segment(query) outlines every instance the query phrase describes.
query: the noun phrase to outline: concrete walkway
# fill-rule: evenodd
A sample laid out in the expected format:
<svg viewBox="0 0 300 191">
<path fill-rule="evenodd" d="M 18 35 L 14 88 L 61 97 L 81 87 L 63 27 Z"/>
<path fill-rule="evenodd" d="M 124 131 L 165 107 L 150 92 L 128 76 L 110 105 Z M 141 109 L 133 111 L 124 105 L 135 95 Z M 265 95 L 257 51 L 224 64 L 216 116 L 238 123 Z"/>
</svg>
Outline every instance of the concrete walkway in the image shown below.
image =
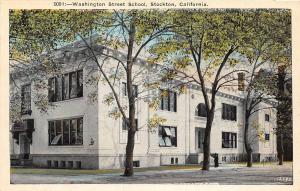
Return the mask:
<svg viewBox="0 0 300 191">
<path fill-rule="evenodd" d="M 74 183 L 79 184 L 83 183 L 87 184 L 91 183 L 92 184 L 192 184 L 246 184 L 292 184 L 292 163 L 288 163 L 282 166 L 276 165 L 260 165 L 249 168 L 238 165 L 225 165 L 218 168 L 213 167 L 208 171 L 203 171 L 198 168 L 192 169 L 171 170 L 136 172 L 133 177 L 126 177 L 120 176 L 120 173 L 90 175 L 86 174 L 68 176 L 64 175 L 54 175 L 32 174 L 11 174 L 11 183 L 16 184 L 59 184 L 70 184 Z"/>
</svg>

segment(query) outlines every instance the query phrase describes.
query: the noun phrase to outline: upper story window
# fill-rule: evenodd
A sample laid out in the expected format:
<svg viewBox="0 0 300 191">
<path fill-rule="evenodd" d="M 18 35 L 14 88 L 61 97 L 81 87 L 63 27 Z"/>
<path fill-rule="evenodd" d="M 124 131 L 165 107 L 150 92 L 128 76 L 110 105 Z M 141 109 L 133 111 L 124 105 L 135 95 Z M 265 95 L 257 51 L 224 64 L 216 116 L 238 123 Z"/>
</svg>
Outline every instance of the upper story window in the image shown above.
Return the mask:
<svg viewBox="0 0 300 191">
<path fill-rule="evenodd" d="M 49 84 L 48 97 L 50 102 L 54 102 L 64 100 L 75 98 L 84 96 L 83 95 L 83 72 L 84 71 L 80 70 L 78 71 L 72 72 L 62 75 L 54 77 L 49 79 L 48 84 Z"/>
<path fill-rule="evenodd" d="M 27 85 L 23 85 L 21 88 L 21 114 L 31 114 L 31 85 L 29 84 Z"/>
<path fill-rule="evenodd" d="M 222 148 L 237 148 L 237 133 L 227 132 L 222 132 Z"/>
<path fill-rule="evenodd" d="M 265 114 L 265 121 L 269 122 L 270 118 L 269 114 Z"/>
<path fill-rule="evenodd" d="M 236 75 L 238 75 L 238 90 L 240 91 L 244 91 L 245 85 L 245 73 L 241 72 L 240 72 Z"/>
<path fill-rule="evenodd" d="M 61 120 L 49 121 L 48 124 L 49 144 L 50 145 L 82 145 L 83 143 L 83 118 L 81 117 L 79 118 L 67 119 Z"/>
<path fill-rule="evenodd" d="M 270 139 L 270 134 L 269 133 L 265 133 L 265 141 L 269 141 Z"/>
<path fill-rule="evenodd" d="M 165 110 L 175 112 L 177 111 L 177 96 L 176 92 L 174 92 L 166 90 L 161 90 L 161 101 L 160 108 L 161 110 Z"/>
<path fill-rule="evenodd" d="M 125 118 L 123 118 L 122 123 L 122 130 L 128 130 L 128 125 L 127 125 L 129 122 L 129 117 L 128 119 L 127 117 L 125 122 Z M 136 130 L 138 130 L 138 119 L 135 119 Z"/>
<path fill-rule="evenodd" d="M 158 131 L 159 139 L 159 146 L 162 147 L 177 147 L 177 129 L 176 127 L 164 126 L 159 126 L 159 133 Z"/>
<path fill-rule="evenodd" d="M 223 103 L 222 104 L 222 119 L 234 121 L 236 121 L 236 114 L 237 116 L 236 110 L 236 106 Z"/>
<path fill-rule="evenodd" d="M 122 92 L 123 96 L 127 96 L 127 83 L 123 82 L 122 83 Z M 135 98 L 138 97 L 138 86 L 137 85 L 133 85 L 133 94 Z"/>
<path fill-rule="evenodd" d="M 204 103 L 200 103 L 200 105 L 199 103 L 196 109 L 196 114 L 195 112 L 196 116 L 203 117 L 207 117 L 207 113 L 206 108 Z"/>
</svg>

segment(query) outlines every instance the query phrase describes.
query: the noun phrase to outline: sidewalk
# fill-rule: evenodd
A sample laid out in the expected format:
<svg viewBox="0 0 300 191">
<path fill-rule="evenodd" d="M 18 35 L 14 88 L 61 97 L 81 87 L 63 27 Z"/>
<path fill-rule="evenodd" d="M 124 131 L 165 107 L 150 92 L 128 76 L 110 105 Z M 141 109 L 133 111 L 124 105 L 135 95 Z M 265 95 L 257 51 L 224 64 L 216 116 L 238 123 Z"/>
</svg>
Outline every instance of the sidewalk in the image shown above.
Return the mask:
<svg viewBox="0 0 300 191">
<path fill-rule="evenodd" d="M 34 171 L 34 169 L 27 169 L 27 173 L 21 171 L 25 169 L 20 169 L 11 174 L 11 183 L 16 184 L 74 184 L 72 183 L 81 184 L 85 183 L 88 184 L 191 184 L 189 183 L 198 184 L 278 184 L 293 184 L 292 163 L 281 166 L 273 164 L 262 166 L 264 165 L 255 165 L 250 168 L 243 166 L 240 164 L 230 164 L 221 166 L 218 168 L 211 167 L 209 172 L 200 170 L 200 167 L 195 165 L 184 168 L 181 165 L 178 169 L 167 167 L 169 168 L 164 167 L 159 170 L 158 168 L 149 170 L 150 169 L 135 169 L 133 177 L 127 177 L 121 176 L 123 173 L 122 169 L 118 171 L 102 173 L 96 170 L 89 171 L 79 170 L 74 170 L 64 171 L 64 173 L 59 173 L 61 169 L 35 169 L 40 171 L 32 173 L 28 170 Z"/>
</svg>

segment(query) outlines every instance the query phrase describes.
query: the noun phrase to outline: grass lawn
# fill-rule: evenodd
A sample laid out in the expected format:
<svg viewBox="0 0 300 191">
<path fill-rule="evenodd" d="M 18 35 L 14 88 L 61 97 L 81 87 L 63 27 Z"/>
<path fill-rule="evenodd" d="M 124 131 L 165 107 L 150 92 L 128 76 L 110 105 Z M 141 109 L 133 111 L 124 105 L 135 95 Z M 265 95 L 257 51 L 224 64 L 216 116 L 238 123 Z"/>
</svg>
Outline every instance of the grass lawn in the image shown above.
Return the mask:
<svg viewBox="0 0 300 191">
<path fill-rule="evenodd" d="M 11 174 L 35 174 L 56 175 L 67 175 L 72 176 L 87 174 L 87 175 L 100 174 L 120 173 L 121 174 L 123 173 L 124 169 L 90 169 L 92 170 L 84 169 L 54 169 L 34 168 L 11 168 Z M 135 168 L 134 171 L 135 172 L 153 171 L 168 170 L 190 169 L 199 169 L 202 167 L 199 165 L 174 165 L 170 166 L 151 167 L 147 168 Z"/>
</svg>

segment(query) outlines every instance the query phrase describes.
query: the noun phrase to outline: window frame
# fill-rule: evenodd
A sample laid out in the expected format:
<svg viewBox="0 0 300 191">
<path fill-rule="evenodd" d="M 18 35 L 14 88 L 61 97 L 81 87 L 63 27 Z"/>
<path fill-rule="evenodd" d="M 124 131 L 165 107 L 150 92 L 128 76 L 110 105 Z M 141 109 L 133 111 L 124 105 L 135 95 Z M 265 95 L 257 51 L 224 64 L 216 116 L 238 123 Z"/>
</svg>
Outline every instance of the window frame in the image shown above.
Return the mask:
<svg viewBox="0 0 300 191">
<path fill-rule="evenodd" d="M 196 112 L 195 113 L 197 117 L 205 117 L 206 118 L 207 117 L 207 113 L 205 103 L 199 103 L 196 108 Z"/>
<path fill-rule="evenodd" d="M 222 103 L 222 117 L 221 115 L 222 120 L 237 121 L 237 107 L 238 106 L 225 103 Z"/>
<path fill-rule="evenodd" d="M 233 132 L 226 132 L 222 131 L 222 150 L 223 148 L 227 149 L 225 148 L 233 149 L 237 149 L 237 133 Z"/>
<path fill-rule="evenodd" d="M 32 112 L 31 107 L 31 83 L 27 83 L 29 84 L 25 84 L 21 86 L 21 115 L 23 115 L 27 114 L 31 115 Z M 26 90 L 27 87 L 28 89 L 28 91 L 24 91 Z M 23 95 L 26 93 L 27 96 Z"/>
<path fill-rule="evenodd" d="M 160 89 L 160 104 L 159 109 L 163 111 L 177 112 L 177 93 L 173 91 Z M 165 91 L 167 92 L 167 96 L 163 96 L 162 92 Z M 173 102 L 172 104 L 173 108 L 171 108 L 171 102 Z M 171 101 L 171 96 L 174 99 L 172 100 Z"/>
<path fill-rule="evenodd" d="M 74 99 L 83 97 L 83 69 L 78 70 L 70 72 L 55 76 L 48 79 L 48 101 L 53 103 L 62 101 Z M 75 82 L 73 82 L 73 76 L 74 74 L 75 78 Z M 75 91 L 74 89 L 75 86 Z"/>
<path fill-rule="evenodd" d="M 127 90 L 127 83 L 126 82 L 122 82 L 122 88 L 121 86 L 122 94 L 123 96 L 127 96 L 128 95 Z M 138 96 L 138 85 L 133 84 L 132 87 L 133 85 L 133 94 L 136 99 Z"/>
<path fill-rule="evenodd" d="M 61 119 L 57 120 L 49 120 L 48 123 L 48 146 L 82 146 L 83 144 L 83 116 L 79 117 L 77 117 Z M 76 138 L 75 143 L 72 143 L 71 138 L 72 131 L 71 130 L 71 124 L 74 119 L 76 122 Z M 59 142 L 56 144 L 52 144 L 53 140 L 59 136 L 61 136 L 57 142 Z M 66 121 L 69 125 L 68 126 L 68 131 L 66 131 L 65 130 L 65 123 Z M 82 130 L 80 126 L 80 124 L 81 126 L 80 121 L 82 122 Z M 68 137 L 66 140 L 65 138 L 65 136 L 69 136 Z M 67 140 L 68 140 L 68 144 L 64 141 Z M 60 123 L 59 127 L 56 125 Z M 80 139 L 82 141 L 77 141 Z M 60 128 L 60 130 L 58 129 L 57 128 Z M 54 131 L 54 135 L 53 133 Z"/>
<path fill-rule="evenodd" d="M 265 114 L 265 122 L 270 122 L 270 115 L 269 114 Z"/>
<path fill-rule="evenodd" d="M 128 131 L 129 128 L 128 128 L 127 124 L 124 119 L 123 117 L 122 119 L 122 131 Z M 136 127 L 136 131 L 138 131 L 139 127 L 138 129 L 138 120 L 139 119 L 135 118 Z M 127 121 L 129 121 L 129 118 L 126 118 Z"/>
<path fill-rule="evenodd" d="M 159 126 L 158 134 L 159 140 L 159 147 L 173 147 L 177 147 L 177 138 L 178 136 L 177 127 L 173 126 Z M 167 135 L 164 129 L 165 129 L 168 128 L 170 132 L 174 131 L 175 135 L 176 136 L 168 135 Z M 169 141 L 170 139 L 171 145 L 169 146 L 167 146 L 166 143 L 165 139 L 167 139 L 167 137 Z M 164 141 L 164 145 L 161 145 L 160 142 L 161 140 Z"/>
<path fill-rule="evenodd" d="M 270 133 L 265 133 L 265 141 L 270 141 Z"/>
</svg>

